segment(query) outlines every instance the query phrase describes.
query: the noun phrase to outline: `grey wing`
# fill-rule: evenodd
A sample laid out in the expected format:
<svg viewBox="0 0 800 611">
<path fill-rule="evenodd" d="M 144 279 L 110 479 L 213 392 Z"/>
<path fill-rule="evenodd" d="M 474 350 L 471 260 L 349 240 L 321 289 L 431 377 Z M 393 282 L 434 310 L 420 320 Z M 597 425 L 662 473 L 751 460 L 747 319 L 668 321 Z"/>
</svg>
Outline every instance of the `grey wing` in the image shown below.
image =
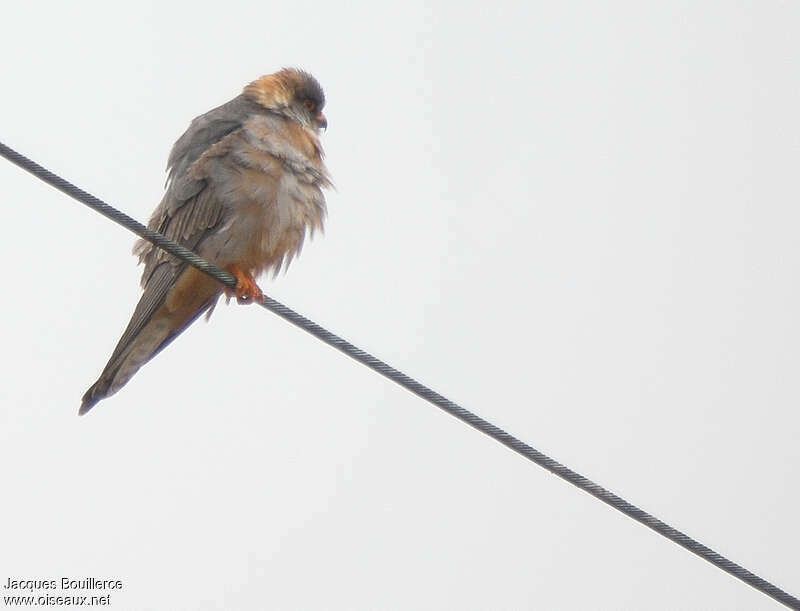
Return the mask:
<svg viewBox="0 0 800 611">
<path fill-rule="evenodd" d="M 145 273 L 144 291 L 126 328 L 106 366 L 104 373 L 116 367 L 118 361 L 152 318 L 154 314 L 164 303 L 170 291 L 184 270 L 187 264 L 168 256 L 157 260 L 152 269 Z M 192 250 L 208 235 L 213 233 L 221 218 L 221 210 L 212 203 L 213 197 L 209 189 L 204 189 L 190 202 L 177 210 L 165 227 L 166 231 L 161 231 L 167 235 L 172 232 L 168 231 L 173 222 L 177 227 L 195 226 L 196 230 L 190 233 L 186 239 L 177 240 L 183 245 Z M 151 356 L 153 356 L 164 347 L 185 328 L 199 316 L 214 305 L 216 297 L 203 306 L 186 325 L 172 334 L 168 338 Z M 207 222 L 202 224 L 188 222 L 186 217 L 191 217 L 197 208 L 203 209 L 206 213 Z"/>
<path fill-rule="evenodd" d="M 200 242 L 215 230 L 222 220 L 224 209 L 208 184 L 206 176 L 194 166 L 203 154 L 241 127 L 247 117 L 258 110 L 252 102 L 241 95 L 229 102 L 193 120 L 188 129 L 173 146 L 168 163 L 169 179 L 166 193 L 150 219 L 148 226 L 191 250 L 195 250 Z M 164 302 L 171 288 L 187 265 L 144 240 L 139 240 L 134 248 L 145 268 L 142 277 L 143 294 L 126 329 L 117 345 L 107 366 L 111 365 L 125 350 Z"/>
<path fill-rule="evenodd" d="M 213 198 L 202 196 L 208 180 L 198 162 L 202 156 L 212 153 L 211 149 L 229 135 L 239 129 L 250 115 L 260 111 L 257 104 L 240 95 L 229 102 L 194 119 L 187 130 L 176 142 L 169 156 L 167 190 L 164 197 L 149 220 L 148 227 L 191 249 L 195 248 L 201 237 L 195 235 L 201 229 L 218 221 L 221 213 L 219 202 Z M 141 280 L 144 288 L 155 269 L 162 261 L 171 260 L 176 263 L 170 256 L 148 242 L 140 239 L 134 247 L 134 252 L 146 266 Z"/>
<path fill-rule="evenodd" d="M 79 414 L 84 414 L 99 401 L 118 390 L 135 374 L 137 370 L 165 347 L 202 314 L 212 308 L 218 299 L 219 293 L 209 293 L 204 301 L 193 305 L 189 317 L 182 320 L 179 327 L 173 327 L 156 315 L 185 269 L 185 264 L 164 260 L 156 264 L 149 274 L 144 290 L 129 323 L 99 378 L 84 394 Z M 211 199 L 210 189 L 206 188 L 196 196 L 196 202 L 188 202 L 171 218 L 180 225 L 183 215 L 190 214 L 194 205 L 201 205 L 204 198 Z M 207 227 L 201 227 L 184 242 L 189 248 L 214 230 L 214 222 Z"/>
<path fill-rule="evenodd" d="M 195 119 L 173 148 L 168 161 L 169 178 L 166 193 L 150 220 L 149 227 L 192 250 L 196 250 L 206 236 L 213 234 L 223 220 L 224 210 L 207 178 L 207 169 L 225 155 L 228 143 L 236 137 L 241 126 L 249 115 L 257 111 L 252 102 L 240 96 L 226 104 Z M 153 316 L 161 307 L 187 266 L 147 242 L 139 241 L 133 250 L 146 265 L 142 278 L 143 293 L 130 321 L 100 377 L 85 393 L 79 413 L 85 413 L 100 400 L 115 392 L 129 380 L 141 366 L 167 345 L 200 315 L 212 308 L 219 294 L 210 294 L 205 302 L 194 305 L 197 309 L 177 329 L 161 323 Z"/>
</svg>

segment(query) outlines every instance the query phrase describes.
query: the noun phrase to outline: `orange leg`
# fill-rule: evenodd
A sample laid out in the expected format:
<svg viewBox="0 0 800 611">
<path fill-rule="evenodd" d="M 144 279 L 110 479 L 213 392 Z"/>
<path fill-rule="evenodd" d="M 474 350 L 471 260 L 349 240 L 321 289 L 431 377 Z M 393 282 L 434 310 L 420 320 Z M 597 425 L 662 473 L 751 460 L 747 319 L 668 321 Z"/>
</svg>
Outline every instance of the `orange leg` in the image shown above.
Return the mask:
<svg viewBox="0 0 800 611">
<path fill-rule="evenodd" d="M 263 301 L 263 294 L 250 272 L 241 270 L 236 264 L 232 264 L 224 268 L 236 277 L 237 284 L 235 290 L 225 288 L 225 293 L 228 299 L 235 295 L 239 304 L 248 304 L 256 301 L 260 302 Z"/>
</svg>

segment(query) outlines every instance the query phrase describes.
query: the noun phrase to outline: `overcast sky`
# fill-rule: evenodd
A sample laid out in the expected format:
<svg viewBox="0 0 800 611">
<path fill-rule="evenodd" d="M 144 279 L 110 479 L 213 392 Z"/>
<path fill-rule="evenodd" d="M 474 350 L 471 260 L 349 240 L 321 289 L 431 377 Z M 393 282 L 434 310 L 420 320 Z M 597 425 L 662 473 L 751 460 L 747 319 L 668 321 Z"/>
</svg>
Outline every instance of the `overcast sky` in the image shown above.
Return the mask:
<svg viewBox="0 0 800 611">
<path fill-rule="evenodd" d="M 252 79 L 291 64 L 311 71 L 327 90 L 329 128 L 322 138 L 334 181 L 325 236 L 313 239 L 286 274 L 260 284 L 271 295 L 786 590 L 799 596 L 800 434 L 800 264 L 798 167 L 800 163 L 800 9 L 795 2 L 643 2 L 397 3 L 86 2 L 16 3 L 4 12 L 0 139 L 144 222 L 161 197 L 167 153 L 192 118 L 232 98 Z M 0 418 L 0 579 L 107 578 L 124 582 L 111 596 L 111 609 L 777 609 L 780 605 L 258 307 L 218 306 L 209 324 L 199 322 L 83 419 L 76 415 L 81 396 L 103 368 L 138 299 L 140 270 L 130 252 L 134 236 L 8 163 L 1 162 L 5 298 L 0 306 L 5 370 Z"/>
</svg>

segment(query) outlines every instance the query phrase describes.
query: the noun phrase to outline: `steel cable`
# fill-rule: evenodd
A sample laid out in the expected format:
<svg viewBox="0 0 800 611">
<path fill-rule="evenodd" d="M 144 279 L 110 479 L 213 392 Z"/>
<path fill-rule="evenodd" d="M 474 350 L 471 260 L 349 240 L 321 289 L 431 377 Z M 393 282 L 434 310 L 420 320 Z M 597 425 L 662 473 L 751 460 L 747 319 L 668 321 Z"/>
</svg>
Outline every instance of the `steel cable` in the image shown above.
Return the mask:
<svg viewBox="0 0 800 611">
<path fill-rule="evenodd" d="M 462 407 L 405 374 L 270 297 L 265 296 L 261 305 L 267 309 L 363 364 L 537 464 L 709 562 L 792 609 L 800 610 L 800 600 L 692 538 L 558 462 L 472 412 Z M 215 266 L 159 233 L 151 230 L 135 220 L 0 142 L 0 155 L 47 183 L 88 206 L 159 247 L 208 274 L 230 288 L 235 288 L 236 281 L 233 275 Z"/>
</svg>

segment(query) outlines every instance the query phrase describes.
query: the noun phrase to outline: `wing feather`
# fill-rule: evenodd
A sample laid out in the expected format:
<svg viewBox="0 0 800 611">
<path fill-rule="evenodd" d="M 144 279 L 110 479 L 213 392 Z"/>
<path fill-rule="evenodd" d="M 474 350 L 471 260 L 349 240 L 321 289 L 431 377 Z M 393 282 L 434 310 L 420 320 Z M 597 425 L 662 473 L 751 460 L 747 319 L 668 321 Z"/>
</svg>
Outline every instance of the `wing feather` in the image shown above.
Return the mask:
<svg viewBox="0 0 800 611">
<path fill-rule="evenodd" d="M 176 142 L 169 156 L 167 189 L 163 198 L 151 217 L 148 226 L 191 250 L 195 250 L 205 237 L 213 233 L 223 219 L 224 209 L 208 183 L 198 162 L 203 156 L 221 154 L 220 143 L 240 129 L 247 117 L 259 108 L 252 102 L 241 95 L 233 100 L 194 119 L 187 130 Z M 112 354 L 98 382 L 109 381 L 125 359 L 128 349 L 165 301 L 186 267 L 184 263 L 145 241 L 140 239 L 133 249 L 145 266 L 141 281 L 143 293 L 126 328 Z M 215 298 L 208 302 L 180 329 L 171 334 L 153 354 L 159 351 L 194 320 L 217 302 Z"/>
</svg>

